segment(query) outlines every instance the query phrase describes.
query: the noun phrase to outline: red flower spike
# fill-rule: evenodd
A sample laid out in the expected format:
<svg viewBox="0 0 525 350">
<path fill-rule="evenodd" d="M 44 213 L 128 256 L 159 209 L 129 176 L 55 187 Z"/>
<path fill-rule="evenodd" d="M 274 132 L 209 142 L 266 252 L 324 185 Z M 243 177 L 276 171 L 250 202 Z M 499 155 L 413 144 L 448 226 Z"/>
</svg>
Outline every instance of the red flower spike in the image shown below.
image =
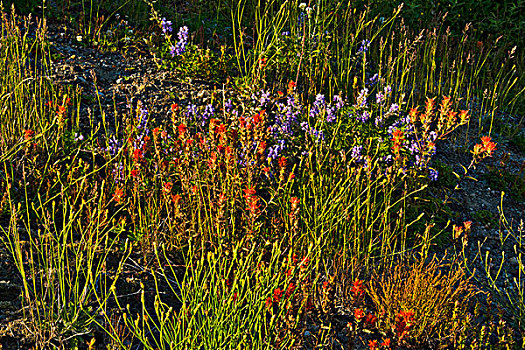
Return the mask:
<svg viewBox="0 0 525 350">
<path fill-rule="evenodd" d="M 143 155 L 143 151 L 140 149 L 135 149 L 133 153 L 133 158 L 135 162 L 137 162 L 141 160 L 144 156 Z"/>
<path fill-rule="evenodd" d="M 285 295 L 285 299 L 287 299 L 292 295 L 295 290 L 296 286 L 294 283 L 290 283 L 286 291 Z"/>
<path fill-rule="evenodd" d="M 364 294 L 363 281 L 358 279 L 357 279 L 353 282 L 353 286 L 351 287 L 351 291 L 350 291 L 354 298 L 357 298 L 363 295 Z"/>
<path fill-rule="evenodd" d="M 24 131 L 24 138 L 26 141 L 31 139 L 35 134 L 34 130 L 28 129 Z"/>
<path fill-rule="evenodd" d="M 282 156 L 281 156 L 278 161 L 278 164 L 280 168 L 285 168 L 287 164 L 287 160 L 286 157 Z"/>
<path fill-rule="evenodd" d="M 163 192 L 167 194 L 171 192 L 172 188 L 172 186 L 173 186 L 171 182 L 166 182 L 165 184 L 164 182 L 163 189 L 162 187 Z"/>
<path fill-rule="evenodd" d="M 365 319 L 365 324 L 366 324 L 373 327 L 377 321 L 377 317 L 373 314 L 371 313 L 367 315 Z"/>
<path fill-rule="evenodd" d="M 279 288 L 278 288 L 274 290 L 273 297 L 273 301 L 277 303 L 279 303 L 283 295 L 283 291 Z"/>
<path fill-rule="evenodd" d="M 379 348 L 378 343 L 378 341 L 376 340 L 369 340 L 369 349 L 372 350 L 377 350 Z"/>
<path fill-rule="evenodd" d="M 272 297 L 268 297 L 266 300 L 265 304 L 267 308 L 270 308 L 273 304 L 273 302 Z"/>
<path fill-rule="evenodd" d="M 122 189 L 119 187 L 118 186 L 115 190 L 114 195 L 113 193 L 113 198 L 117 204 L 121 204 L 125 196 L 124 193 L 123 189 Z"/>
<path fill-rule="evenodd" d="M 244 189 L 243 190 L 245 194 L 245 198 L 248 198 L 256 193 L 256 191 L 254 187 L 246 187 L 248 188 Z"/>
<path fill-rule="evenodd" d="M 365 317 L 365 314 L 363 310 L 359 308 L 355 309 L 354 310 L 354 316 L 355 318 L 358 322 Z"/>
<path fill-rule="evenodd" d="M 182 124 L 181 123 L 178 127 L 178 130 L 181 137 L 184 135 L 187 129 L 186 125 Z"/>
<path fill-rule="evenodd" d="M 391 342 L 390 338 L 387 338 L 383 340 L 383 342 L 379 345 L 382 347 L 386 348 L 390 348 L 391 344 Z"/>
<path fill-rule="evenodd" d="M 58 115 L 60 115 L 65 114 L 63 113 L 67 110 L 66 109 L 64 106 L 58 106 Z"/>
</svg>

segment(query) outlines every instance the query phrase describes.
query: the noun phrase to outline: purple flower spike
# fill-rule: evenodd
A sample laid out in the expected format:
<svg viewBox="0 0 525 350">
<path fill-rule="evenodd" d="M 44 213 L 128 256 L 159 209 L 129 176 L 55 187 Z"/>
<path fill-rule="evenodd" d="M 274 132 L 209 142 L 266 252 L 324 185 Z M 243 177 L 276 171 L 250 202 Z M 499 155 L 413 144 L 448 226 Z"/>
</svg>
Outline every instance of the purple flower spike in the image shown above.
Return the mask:
<svg viewBox="0 0 525 350">
<path fill-rule="evenodd" d="M 172 31 L 172 26 L 171 28 L 172 23 L 171 21 L 167 21 L 166 18 L 162 18 L 161 22 L 162 30 L 164 34 L 171 33 Z"/>
</svg>

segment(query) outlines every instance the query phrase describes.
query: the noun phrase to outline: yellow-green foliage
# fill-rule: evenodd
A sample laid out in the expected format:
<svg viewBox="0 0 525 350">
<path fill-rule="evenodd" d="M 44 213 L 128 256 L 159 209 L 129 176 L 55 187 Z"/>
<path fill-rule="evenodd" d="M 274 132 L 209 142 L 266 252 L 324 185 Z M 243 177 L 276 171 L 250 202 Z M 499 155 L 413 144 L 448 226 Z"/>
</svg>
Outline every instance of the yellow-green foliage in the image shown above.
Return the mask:
<svg viewBox="0 0 525 350">
<path fill-rule="evenodd" d="M 412 262 L 404 261 L 393 266 L 389 270 L 374 273 L 368 286 L 367 291 L 376 309 L 380 311 L 378 328 L 386 333 L 393 333 L 400 341 L 415 342 L 419 344 L 427 342 L 432 339 L 452 337 L 461 327 L 461 320 L 467 316 L 468 301 L 477 293 L 461 267 L 447 264 L 434 258 L 428 265 L 423 259 Z M 402 313 L 413 312 L 413 322 L 404 327 L 398 327 L 402 319 Z M 407 333 L 402 334 L 403 328 Z"/>
</svg>

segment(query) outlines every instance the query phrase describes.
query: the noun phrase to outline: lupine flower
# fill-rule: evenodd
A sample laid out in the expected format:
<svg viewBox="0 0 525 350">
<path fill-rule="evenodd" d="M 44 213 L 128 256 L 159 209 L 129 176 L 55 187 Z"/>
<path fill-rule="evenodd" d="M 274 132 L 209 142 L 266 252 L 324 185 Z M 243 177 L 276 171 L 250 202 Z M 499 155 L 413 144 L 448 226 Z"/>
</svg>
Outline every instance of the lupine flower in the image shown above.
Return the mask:
<svg viewBox="0 0 525 350">
<path fill-rule="evenodd" d="M 337 95 L 336 94 L 333 98 L 333 102 L 334 102 L 337 109 L 339 109 L 343 108 L 344 104 L 344 102 L 341 96 Z"/>
<path fill-rule="evenodd" d="M 357 106 L 360 107 L 366 107 L 367 105 L 367 99 L 369 90 L 367 88 L 363 88 L 360 92 L 357 98 Z"/>
<path fill-rule="evenodd" d="M 175 46 L 171 46 L 171 50 L 170 52 L 172 56 L 172 57 L 181 55 L 185 52 L 188 38 L 188 32 L 189 30 L 187 26 L 179 27 L 179 31 L 177 35 L 178 37 L 178 41 Z"/>
<path fill-rule="evenodd" d="M 172 26 L 171 28 L 172 23 L 171 21 L 167 21 L 166 18 L 162 18 L 161 22 L 162 30 L 164 34 L 170 33 L 172 30 Z"/>
<path fill-rule="evenodd" d="M 358 49 L 358 53 L 363 52 L 369 51 L 368 50 L 370 45 L 370 41 L 366 39 L 362 41 L 361 44 L 360 48 Z"/>
<path fill-rule="evenodd" d="M 388 113 L 395 113 L 399 111 L 399 105 L 395 103 L 393 103 L 390 107 Z"/>
<path fill-rule="evenodd" d="M 355 146 L 354 146 L 351 151 L 351 156 L 355 161 L 359 161 L 362 159 L 361 152 L 363 148 L 363 146 L 359 145 Z"/>
<path fill-rule="evenodd" d="M 362 123 L 366 123 L 369 119 L 370 118 L 370 114 L 369 112 L 365 110 L 360 114 L 358 114 L 357 119 L 359 121 Z"/>
<path fill-rule="evenodd" d="M 233 107 L 233 105 L 231 99 L 228 99 L 224 104 L 224 108 L 227 113 L 230 113 L 232 111 Z"/>
<path fill-rule="evenodd" d="M 380 91 L 376 93 L 376 103 L 381 104 L 385 99 L 385 95 Z"/>
</svg>

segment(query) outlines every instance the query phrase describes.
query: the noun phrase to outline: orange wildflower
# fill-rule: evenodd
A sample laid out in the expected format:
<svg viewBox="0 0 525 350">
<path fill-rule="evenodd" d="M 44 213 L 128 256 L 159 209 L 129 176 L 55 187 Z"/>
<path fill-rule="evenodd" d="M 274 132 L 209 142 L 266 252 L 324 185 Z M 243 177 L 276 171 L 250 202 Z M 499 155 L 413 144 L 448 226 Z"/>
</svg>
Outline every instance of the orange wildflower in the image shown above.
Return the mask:
<svg viewBox="0 0 525 350">
<path fill-rule="evenodd" d="M 354 316 L 357 321 L 359 321 L 365 317 L 365 314 L 363 310 L 359 308 L 355 308 L 357 309 L 354 309 Z"/>
<path fill-rule="evenodd" d="M 35 132 L 34 131 L 30 129 L 26 129 L 24 132 L 24 138 L 26 141 L 31 139 L 35 134 Z"/>
<path fill-rule="evenodd" d="M 278 288 L 274 290 L 273 297 L 273 301 L 277 303 L 279 303 L 283 295 L 283 291 L 279 288 Z"/>
<path fill-rule="evenodd" d="M 116 204 L 121 204 L 124 198 L 124 192 L 122 188 L 118 187 L 117 187 L 113 195 L 113 200 L 114 200 L 118 203 Z"/>
</svg>

